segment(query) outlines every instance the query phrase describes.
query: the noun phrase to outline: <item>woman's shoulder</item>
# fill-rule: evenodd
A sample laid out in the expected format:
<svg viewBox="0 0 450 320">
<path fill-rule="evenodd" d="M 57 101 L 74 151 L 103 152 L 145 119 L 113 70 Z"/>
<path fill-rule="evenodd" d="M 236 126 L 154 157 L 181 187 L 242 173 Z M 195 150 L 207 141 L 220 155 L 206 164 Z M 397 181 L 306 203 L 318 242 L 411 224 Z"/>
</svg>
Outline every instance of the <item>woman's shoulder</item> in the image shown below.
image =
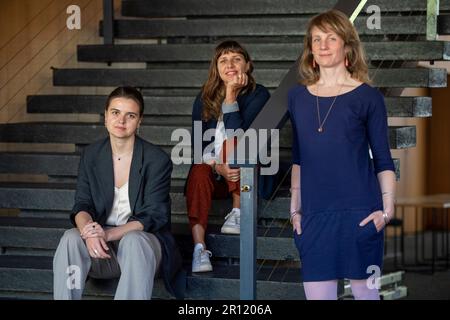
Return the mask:
<svg viewBox="0 0 450 320">
<path fill-rule="evenodd" d="M 305 85 L 298 83 L 289 89 L 288 93 L 288 97 L 291 98 L 296 96 L 300 94 L 304 94 L 307 93 L 307 89 Z"/>
<path fill-rule="evenodd" d="M 265 86 L 258 83 L 256 83 L 254 92 L 265 93 L 269 94 L 269 92 L 267 88 Z"/>
<path fill-rule="evenodd" d="M 381 94 L 379 90 L 375 87 L 370 84 L 365 82 L 361 82 L 356 88 L 360 89 L 360 93 L 361 92 L 364 94 L 378 95 Z"/>
<path fill-rule="evenodd" d="M 109 137 L 108 137 L 101 139 L 94 142 L 84 147 L 81 153 L 81 161 L 88 167 L 95 167 L 96 163 L 98 160 L 99 156 L 100 156 L 105 153 L 105 149 L 106 150 L 109 143 Z"/>
<path fill-rule="evenodd" d="M 256 83 L 255 88 L 253 91 L 247 92 L 244 96 L 250 97 L 251 98 L 258 97 L 262 97 L 266 99 L 270 98 L 270 94 L 267 88 L 264 86 L 260 84 Z"/>
<path fill-rule="evenodd" d="M 270 97 L 270 93 L 266 87 L 260 84 L 256 84 L 254 89 L 250 91 L 247 91 L 239 95 L 238 95 L 237 99 L 238 103 L 241 108 L 246 108 L 246 106 L 252 103 L 257 102 L 259 102 L 256 104 L 262 107 L 267 101 Z M 251 105 L 255 106 L 254 104 Z"/>
<path fill-rule="evenodd" d="M 142 138 L 137 136 L 136 139 L 142 144 L 142 148 L 145 156 L 148 156 L 163 160 L 166 162 L 170 161 L 170 158 L 168 154 L 160 147 Z"/>
<path fill-rule="evenodd" d="M 201 107 L 202 103 L 202 92 L 200 91 L 195 97 L 195 98 L 193 103 L 194 107 L 198 105 L 200 105 Z"/>
<path fill-rule="evenodd" d="M 88 145 L 83 149 L 83 154 L 84 152 L 85 156 L 90 156 L 97 155 L 109 142 L 109 137 L 108 137 L 101 139 L 94 142 Z"/>
<path fill-rule="evenodd" d="M 384 95 L 381 93 L 379 89 L 367 83 L 362 83 L 359 87 L 355 88 L 359 90 L 357 90 L 358 95 L 361 100 L 369 101 L 381 101 L 384 99 Z"/>
</svg>

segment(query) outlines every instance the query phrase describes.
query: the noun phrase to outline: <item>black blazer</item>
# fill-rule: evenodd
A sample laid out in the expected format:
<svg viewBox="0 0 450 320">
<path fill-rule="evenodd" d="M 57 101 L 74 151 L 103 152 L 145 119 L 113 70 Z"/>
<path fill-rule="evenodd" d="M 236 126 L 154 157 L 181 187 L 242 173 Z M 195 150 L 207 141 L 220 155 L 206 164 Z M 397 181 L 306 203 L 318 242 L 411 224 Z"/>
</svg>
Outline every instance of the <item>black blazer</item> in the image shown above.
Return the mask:
<svg viewBox="0 0 450 320">
<path fill-rule="evenodd" d="M 132 214 L 128 221 L 140 221 L 144 227 L 144 231 L 152 233 L 159 239 L 162 250 L 162 258 L 161 269 L 166 289 L 177 298 L 183 298 L 184 294 L 186 274 L 182 269 L 182 258 L 175 241 L 170 231 L 171 219 L 170 185 L 171 179 L 172 163 L 168 155 L 160 148 L 136 136 L 129 178 L 129 198 Z M 81 211 L 86 211 L 91 215 L 93 220 L 104 226 L 112 207 L 114 196 L 114 176 L 111 144 L 109 137 L 91 144 L 85 148 L 80 160 L 75 201 L 70 218 L 75 226 L 75 215 Z"/>
</svg>

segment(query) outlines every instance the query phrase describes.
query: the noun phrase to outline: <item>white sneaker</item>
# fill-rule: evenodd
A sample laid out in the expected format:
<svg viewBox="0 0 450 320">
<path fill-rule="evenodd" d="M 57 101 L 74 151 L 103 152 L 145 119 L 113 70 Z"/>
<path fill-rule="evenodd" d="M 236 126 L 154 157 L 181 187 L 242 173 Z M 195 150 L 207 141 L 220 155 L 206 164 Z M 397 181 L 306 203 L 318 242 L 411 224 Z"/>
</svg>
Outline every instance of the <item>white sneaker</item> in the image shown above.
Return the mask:
<svg viewBox="0 0 450 320">
<path fill-rule="evenodd" d="M 194 250 L 192 264 L 192 271 L 193 273 L 200 272 L 207 272 L 212 271 L 212 266 L 210 260 L 211 255 L 212 257 L 212 253 L 208 250 L 204 250 L 202 245 L 202 247 Z"/>
<path fill-rule="evenodd" d="M 229 212 L 225 218 L 225 220 L 226 220 L 221 229 L 221 232 L 227 234 L 240 234 L 240 210 L 233 209 L 230 213 Z"/>
</svg>

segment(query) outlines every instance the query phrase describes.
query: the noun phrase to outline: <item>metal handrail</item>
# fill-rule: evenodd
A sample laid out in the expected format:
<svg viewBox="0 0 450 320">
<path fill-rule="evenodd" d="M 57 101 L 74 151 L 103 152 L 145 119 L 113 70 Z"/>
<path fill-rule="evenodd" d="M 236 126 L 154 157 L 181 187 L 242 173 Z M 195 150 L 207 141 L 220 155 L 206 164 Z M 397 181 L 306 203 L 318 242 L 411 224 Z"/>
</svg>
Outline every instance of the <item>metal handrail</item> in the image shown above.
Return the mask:
<svg viewBox="0 0 450 320">
<path fill-rule="evenodd" d="M 426 39 L 429 40 L 437 40 L 438 34 L 437 30 L 438 28 L 438 23 L 437 23 L 439 12 L 439 0 L 427 0 L 427 20 Z"/>
<path fill-rule="evenodd" d="M 114 0 L 103 0 L 103 40 L 105 45 L 113 45 L 114 43 Z"/>
</svg>

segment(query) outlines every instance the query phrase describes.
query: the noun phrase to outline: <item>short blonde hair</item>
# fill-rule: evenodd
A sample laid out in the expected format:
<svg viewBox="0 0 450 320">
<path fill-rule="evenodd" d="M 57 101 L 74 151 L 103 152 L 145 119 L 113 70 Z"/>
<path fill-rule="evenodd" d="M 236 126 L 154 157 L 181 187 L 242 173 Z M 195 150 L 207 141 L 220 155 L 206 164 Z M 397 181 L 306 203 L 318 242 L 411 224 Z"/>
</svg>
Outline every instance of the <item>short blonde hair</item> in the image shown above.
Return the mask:
<svg viewBox="0 0 450 320">
<path fill-rule="evenodd" d="M 347 68 L 353 78 L 362 82 L 369 83 L 368 68 L 363 48 L 357 32 L 355 28 L 346 15 L 340 11 L 336 10 L 331 10 L 324 13 L 314 16 L 309 22 L 304 40 L 304 44 L 303 53 L 300 59 L 299 66 L 299 72 L 302 77 L 301 83 L 305 85 L 311 85 L 316 83 L 320 78 L 320 67 L 313 68 L 312 39 L 312 29 L 316 27 L 325 32 L 331 31 L 335 33 L 344 41 L 344 45 L 346 49 L 346 54 L 349 64 Z"/>
</svg>

